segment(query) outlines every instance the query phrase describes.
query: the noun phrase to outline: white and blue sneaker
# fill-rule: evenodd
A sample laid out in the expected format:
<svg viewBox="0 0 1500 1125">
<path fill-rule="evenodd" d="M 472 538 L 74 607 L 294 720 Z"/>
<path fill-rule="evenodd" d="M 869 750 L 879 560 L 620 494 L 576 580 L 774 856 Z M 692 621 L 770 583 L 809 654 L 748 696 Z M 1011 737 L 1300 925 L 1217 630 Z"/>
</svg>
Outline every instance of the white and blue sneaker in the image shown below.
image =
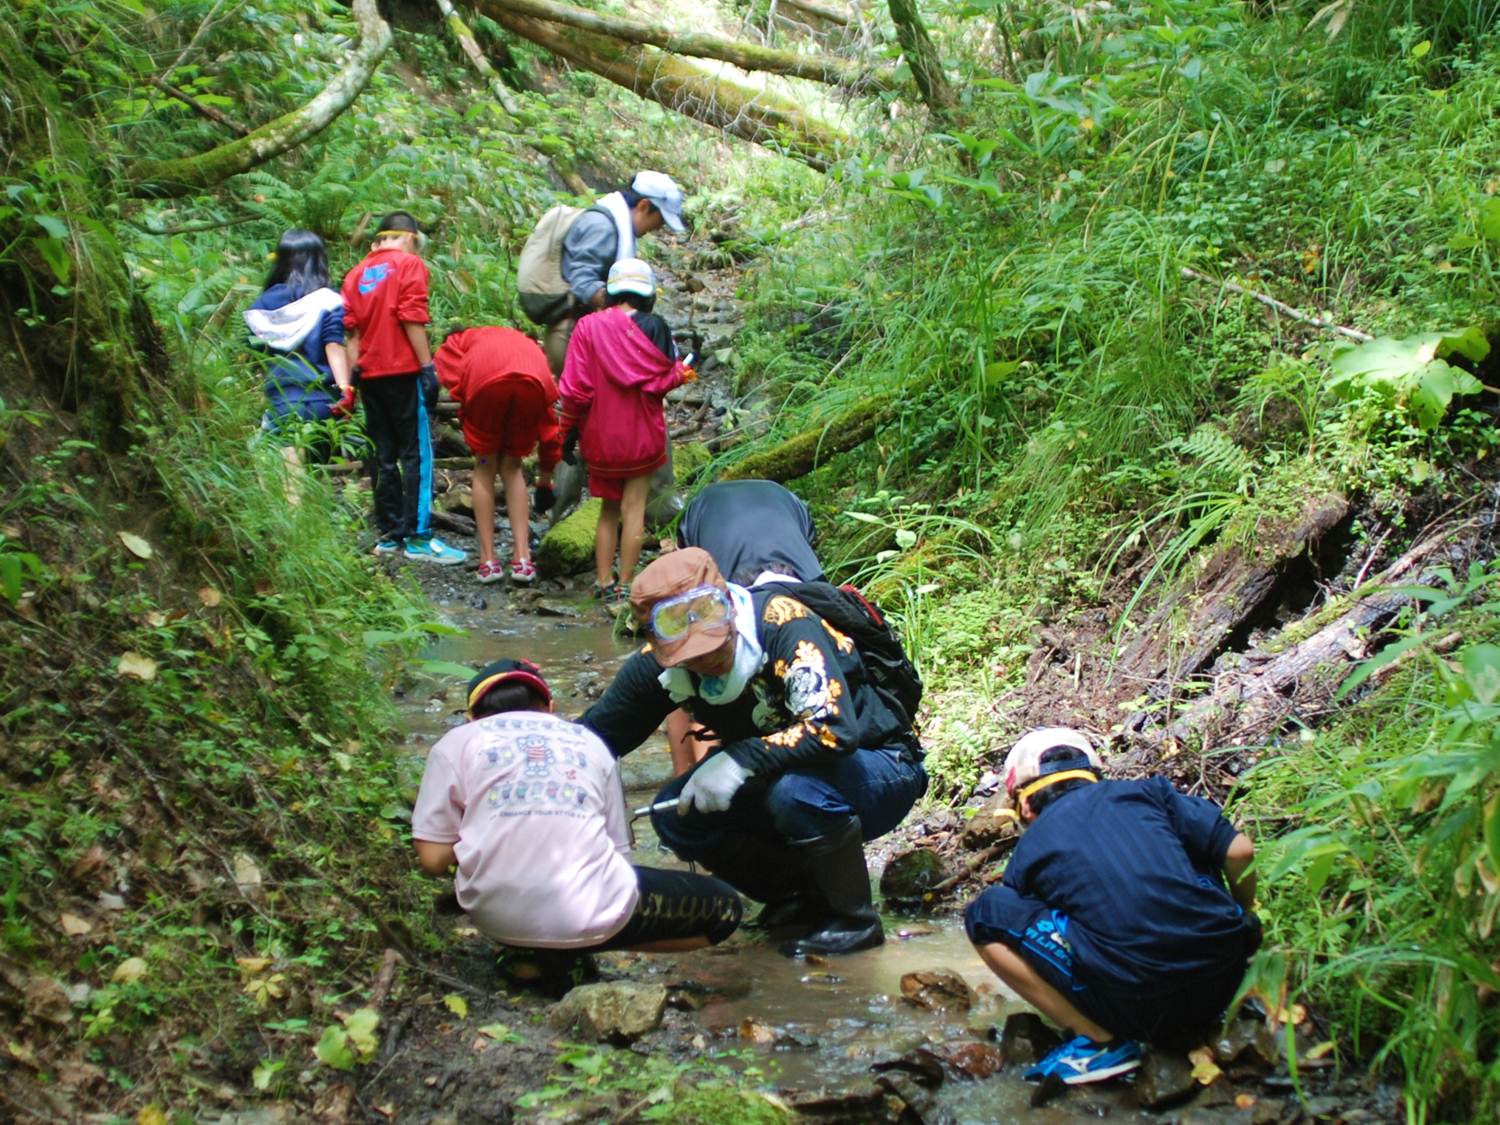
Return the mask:
<svg viewBox="0 0 1500 1125">
<path fill-rule="evenodd" d="M 1118 1039 L 1106 1044 L 1100 1044 L 1084 1036 L 1078 1036 L 1055 1049 L 1022 1075 L 1026 1081 L 1039 1081 L 1054 1077 L 1067 1085 L 1087 1084 L 1102 1081 L 1137 1069 L 1141 1066 L 1142 1049 L 1135 1040 Z"/>
<path fill-rule="evenodd" d="M 391 556 L 401 553 L 403 545 L 402 539 L 391 537 L 383 537 L 375 543 L 373 550 L 375 556 Z"/>
<path fill-rule="evenodd" d="M 405 543 L 404 558 L 429 562 L 447 566 L 461 565 L 467 560 L 467 552 L 449 546 L 436 536 L 408 538 Z"/>
</svg>

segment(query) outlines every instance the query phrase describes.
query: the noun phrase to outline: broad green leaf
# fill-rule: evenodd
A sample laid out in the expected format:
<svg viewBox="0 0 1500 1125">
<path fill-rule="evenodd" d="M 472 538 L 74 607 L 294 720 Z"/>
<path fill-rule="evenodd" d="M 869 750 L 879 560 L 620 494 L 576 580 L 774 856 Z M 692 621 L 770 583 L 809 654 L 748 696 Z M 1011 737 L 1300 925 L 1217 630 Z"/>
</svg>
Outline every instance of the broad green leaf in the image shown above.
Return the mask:
<svg viewBox="0 0 1500 1125">
<path fill-rule="evenodd" d="M 1500 242 L 1500 196 L 1492 196 L 1485 199 L 1479 208 L 1479 217 L 1480 229 L 1484 238 L 1492 242 Z"/>
<path fill-rule="evenodd" d="M 350 1044 L 350 1038 L 344 1028 L 334 1025 L 326 1028 L 314 1052 L 317 1058 L 325 1064 L 337 1070 L 351 1070 L 355 1062 L 355 1056 Z"/>
<path fill-rule="evenodd" d="M 1485 705 L 1494 703 L 1500 696 L 1500 646 L 1489 644 L 1478 644 L 1465 649 L 1460 660 L 1465 677 L 1473 692 L 1475 698 Z"/>
<path fill-rule="evenodd" d="M 252 1083 L 255 1089 L 263 1092 L 267 1090 L 276 1074 L 285 1068 L 287 1062 L 277 1059 L 267 1059 L 256 1065 L 252 1072 Z"/>
<path fill-rule="evenodd" d="M 8 602 L 13 604 L 17 602 L 22 591 L 21 574 L 21 564 L 19 558 L 13 554 L 0 554 L 0 592 Z"/>
<path fill-rule="evenodd" d="M 47 233 L 53 239 L 65 241 L 69 236 L 69 230 L 66 223 L 61 219 L 48 215 L 34 215 L 34 219 Z"/>
<path fill-rule="evenodd" d="M 1481 330 L 1472 327 L 1448 332 L 1431 332 L 1403 338 L 1381 337 L 1359 345 L 1347 345 L 1336 350 L 1331 362 L 1330 389 L 1349 397 L 1371 387 L 1410 409 L 1421 429 L 1433 430 L 1440 422 L 1455 394 L 1477 394 L 1483 387 L 1472 375 L 1447 363 L 1445 357 L 1455 354 L 1476 362 L 1488 355 L 1489 345 Z"/>
<path fill-rule="evenodd" d="M 373 1057 L 379 1042 L 375 1032 L 380 1020 L 379 1014 L 373 1009 L 366 1007 L 352 1012 L 345 1021 L 345 1030 L 360 1062 L 368 1061 Z"/>
</svg>

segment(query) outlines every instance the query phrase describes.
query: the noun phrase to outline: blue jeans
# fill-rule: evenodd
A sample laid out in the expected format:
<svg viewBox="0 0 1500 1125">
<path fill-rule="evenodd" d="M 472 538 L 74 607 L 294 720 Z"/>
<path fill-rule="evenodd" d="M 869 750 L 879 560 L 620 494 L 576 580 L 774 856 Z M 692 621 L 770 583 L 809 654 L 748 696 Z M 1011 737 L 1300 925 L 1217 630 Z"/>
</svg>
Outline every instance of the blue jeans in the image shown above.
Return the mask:
<svg viewBox="0 0 1500 1125">
<path fill-rule="evenodd" d="M 702 864 L 752 898 L 766 901 L 802 890 L 802 859 L 792 846 L 829 835 L 858 815 L 865 841 L 876 839 L 895 828 L 927 787 L 927 776 L 921 763 L 899 749 L 861 749 L 816 765 L 800 767 L 765 780 L 752 779 L 737 793 L 726 812 L 713 813 L 666 811 L 651 816 L 656 835 L 680 858 Z M 657 803 L 679 796 L 692 770 L 668 783 L 655 798 Z"/>
</svg>

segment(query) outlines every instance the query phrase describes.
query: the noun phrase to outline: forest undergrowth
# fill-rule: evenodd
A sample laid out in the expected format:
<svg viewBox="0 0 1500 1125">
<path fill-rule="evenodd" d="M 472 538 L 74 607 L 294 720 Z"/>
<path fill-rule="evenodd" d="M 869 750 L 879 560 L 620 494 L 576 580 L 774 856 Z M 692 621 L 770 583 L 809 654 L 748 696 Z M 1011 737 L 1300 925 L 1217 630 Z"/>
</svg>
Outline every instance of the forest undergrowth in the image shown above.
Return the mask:
<svg viewBox="0 0 1500 1125">
<path fill-rule="evenodd" d="M 864 140 L 826 175 L 728 141 L 546 58 L 481 18 L 475 27 L 526 81 L 521 126 L 486 101 L 440 27 L 398 22 L 398 46 L 351 111 L 297 152 L 208 194 L 143 203 L 56 140 L 59 123 L 102 156 L 212 144 L 217 126 L 181 103 L 144 95 L 135 77 L 188 42 L 203 13 L 189 6 L 140 29 L 126 4 L 29 6 L 0 40 L 15 81 L 52 84 L 6 125 L 0 216 L 25 233 L 0 249 L 0 282 L 16 348 L 0 358 L 0 581 L 8 792 L 1 821 L 4 998 L 28 1029 L 9 1043 L 7 1094 L 26 1113 L 173 1105 L 188 1119 L 223 1087 L 294 1098 L 306 1067 L 356 1065 L 350 1026 L 389 947 L 426 966 L 438 940 L 406 854 L 400 780 L 388 755 L 390 691 L 434 624 L 419 597 L 359 554 L 361 499 L 314 477 L 296 508 L 283 504 L 280 460 L 248 443 L 260 406 L 235 327 L 282 229 L 301 225 L 326 235 L 338 274 L 357 260 L 374 214 L 407 206 L 427 228 L 440 328 L 512 317 L 513 258 L 533 219 L 561 194 L 534 154 L 561 152 L 601 190 L 645 165 L 677 173 L 724 258 L 750 262 L 741 293 L 752 319 L 731 357 L 741 386 L 776 405 L 765 432 L 719 456 L 721 468 L 884 395 L 898 405 L 875 437 L 793 483 L 817 511 L 825 555 L 893 610 L 930 686 L 926 733 L 937 798 L 961 803 L 1025 724 L 1067 718 L 1129 749 L 1128 715 L 1162 712 L 1212 690 L 1212 676 L 1100 686 L 1065 703 L 1040 672 L 1060 647 L 1108 666 L 1142 626 L 1185 629 L 1168 608 L 1228 552 L 1251 558 L 1319 497 L 1342 498 L 1338 553 L 1297 604 L 1257 620 L 1237 645 L 1268 650 L 1351 601 L 1422 533 L 1496 517 L 1496 254 L 1500 244 L 1500 48 L 1495 5 L 1453 2 L 1068 4 L 1031 0 L 946 7 L 933 27 L 962 86 L 958 107 L 933 121 L 896 95 L 850 117 Z M 1500 1110 L 1500 968 L 1491 951 L 1500 895 L 1500 655 L 1491 533 L 1473 558 L 1440 558 L 1412 580 L 1409 602 L 1332 681 L 1336 709 L 1243 742 L 1203 734 L 1177 760 L 1254 762 L 1209 787 L 1261 840 L 1267 945 L 1249 981 L 1275 1010 L 1314 1007 L 1338 1065 L 1400 1082 L 1412 1121 L 1482 1119 Z M 277 3 L 212 31 L 222 64 L 176 77 L 210 105 L 260 119 L 301 103 L 332 73 L 347 20 L 338 5 Z M 144 301 L 166 360 L 105 433 L 90 424 L 89 377 L 141 341 L 79 338 L 90 270 L 117 267 Z M 1219 282 L 1230 282 L 1377 339 L 1371 345 L 1282 314 Z M 223 102 L 224 64 L 245 97 Z"/>
</svg>

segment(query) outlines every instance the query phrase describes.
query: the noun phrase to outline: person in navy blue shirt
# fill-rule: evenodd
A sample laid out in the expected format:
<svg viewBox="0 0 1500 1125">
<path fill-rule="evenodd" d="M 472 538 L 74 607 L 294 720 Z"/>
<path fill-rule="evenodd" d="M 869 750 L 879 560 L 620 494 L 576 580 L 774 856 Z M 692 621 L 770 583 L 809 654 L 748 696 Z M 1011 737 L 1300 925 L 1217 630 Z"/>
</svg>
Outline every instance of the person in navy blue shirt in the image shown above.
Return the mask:
<svg viewBox="0 0 1500 1125">
<path fill-rule="evenodd" d="M 1241 983 L 1248 960 L 1260 945 L 1260 923 L 1251 910 L 1255 893 L 1252 841 L 1229 823 L 1215 803 L 1178 792 L 1166 779 L 1102 781 L 1102 762 L 1085 735 L 1066 727 L 1032 731 L 1015 744 L 1006 760 L 1004 781 L 1025 830 L 1013 851 L 1001 884 L 984 891 L 965 911 L 966 932 L 987 964 L 1016 993 L 1074 1036 L 1024 1074 L 1031 1081 L 1054 1077 L 1069 1085 L 1100 1081 L 1139 1067 L 1143 1042 L 1169 1048 L 1192 1047 L 1214 1030 Z"/>
</svg>

